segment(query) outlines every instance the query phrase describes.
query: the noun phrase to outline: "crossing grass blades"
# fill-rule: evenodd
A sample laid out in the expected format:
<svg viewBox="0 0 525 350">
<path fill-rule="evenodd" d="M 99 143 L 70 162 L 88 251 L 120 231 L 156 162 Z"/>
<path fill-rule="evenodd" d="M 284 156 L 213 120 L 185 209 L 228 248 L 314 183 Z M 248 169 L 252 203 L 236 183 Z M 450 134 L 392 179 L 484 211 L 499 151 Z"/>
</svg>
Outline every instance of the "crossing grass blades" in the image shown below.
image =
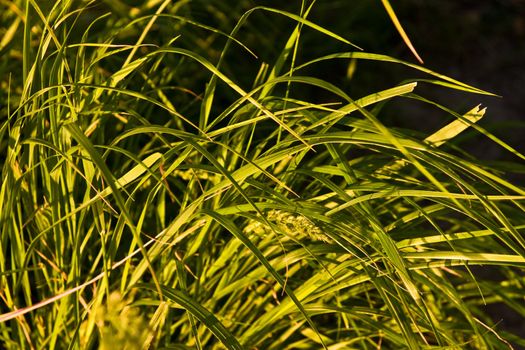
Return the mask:
<svg viewBox="0 0 525 350">
<path fill-rule="evenodd" d="M 0 2 L 0 164 L 2 173 L 0 193 L 1 271 L 0 342 L 5 349 L 509 349 L 525 343 L 486 312 L 490 304 L 524 316 L 525 188 L 504 173 L 523 171 L 524 155 L 478 125 L 491 113 L 476 103 L 464 110 L 438 104 L 420 95 L 420 87 L 462 92 L 469 101 L 486 92 L 412 63 L 366 50 L 367 42 L 353 43 L 351 34 L 333 32 L 328 25 L 309 20 L 324 1 L 282 7 L 254 7 L 251 1 L 53 1 L 16 0 Z M 342 63 L 364 74 L 373 63 L 407 68 L 413 75 L 387 87 L 370 87 L 370 93 L 357 96 L 322 77 L 323 66 Z M 443 116 L 442 127 L 425 134 L 417 124 L 408 129 L 389 127 L 383 116 L 384 110 L 401 100 L 435 109 Z M 515 162 L 489 166 L 465 152 L 457 136 L 472 133 L 514 155 Z M 304 40 L 311 38 L 332 44 L 339 49 L 310 58 L 301 54 Z M 418 56 L 391 5 L 383 0 L 394 34 Z"/>
</svg>

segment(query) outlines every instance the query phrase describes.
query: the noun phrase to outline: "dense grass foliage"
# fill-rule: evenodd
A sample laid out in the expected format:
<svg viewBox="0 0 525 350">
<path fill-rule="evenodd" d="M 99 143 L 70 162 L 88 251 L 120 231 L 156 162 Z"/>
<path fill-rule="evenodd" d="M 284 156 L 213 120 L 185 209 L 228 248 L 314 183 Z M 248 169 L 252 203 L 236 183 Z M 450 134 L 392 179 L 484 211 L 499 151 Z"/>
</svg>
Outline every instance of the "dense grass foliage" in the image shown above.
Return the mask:
<svg viewBox="0 0 525 350">
<path fill-rule="evenodd" d="M 418 87 L 458 90 L 470 97 L 488 93 L 415 64 L 366 50 L 367 42 L 354 42 L 351 33 L 333 33 L 328 24 L 317 24 L 308 19 L 318 11 L 329 12 L 329 1 L 258 7 L 250 1 L 56 1 L 0 1 L 0 164 L 1 168 L 0 209 L 1 248 L 0 253 L 0 347 L 7 349 L 354 349 L 507 349 L 525 342 L 498 325 L 485 311 L 491 303 L 524 316 L 525 214 L 525 186 L 510 181 L 504 172 L 522 171 L 524 156 L 477 124 L 487 111 L 474 103 L 467 111 L 437 104 L 420 95 Z M 331 65 L 342 66 L 349 86 L 356 71 L 363 76 L 373 64 L 408 68 L 406 79 L 385 87 L 383 82 L 359 89 L 370 93 L 355 95 L 327 79 L 336 71 L 324 72 Z M 419 116 L 420 124 L 407 129 L 390 127 L 383 118 L 384 111 L 401 99 L 441 110 L 443 128 L 424 134 L 425 115 Z M 516 162 L 489 167 L 463 150 L 455 136 L 471 132 L 513 154 Z M 382 1 L 389 26 L 410 51 L 416 52 L 388 1 Z"/>
</svg>

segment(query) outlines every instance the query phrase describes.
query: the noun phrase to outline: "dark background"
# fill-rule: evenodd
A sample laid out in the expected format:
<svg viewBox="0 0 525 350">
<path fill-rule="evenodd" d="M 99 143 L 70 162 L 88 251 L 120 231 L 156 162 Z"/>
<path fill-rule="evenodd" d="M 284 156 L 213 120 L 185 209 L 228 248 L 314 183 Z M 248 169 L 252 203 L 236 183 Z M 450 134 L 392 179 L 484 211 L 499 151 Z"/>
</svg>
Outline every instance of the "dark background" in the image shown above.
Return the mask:
<svg viewBox="0 0 525 350">
<path fill-rule="evenodd" d="M 458 1 L 444 0 L 423 1 L 413 0 L 391 2 L 401 22 L 423 60 L 426 67 L 466 83 L 501 96 L 501 98 L 452 92 L 447 89 L 420 84 L 417 91 L 458 112 L 463 113 L 480 103 L 487 107 L 487 112 L 480 124 L 521 152 L 525 152 L 523 141 L 525 137 L 525 115 L 523 111 L 525 100 L 525 0 L 485 0 L 481 1 L 463 0 Z M 352 7 L 345 1 L 333 1 L 319 6 L 322 11 L 315 11 L 316 19 L 338 33 L 342 33 L 369 52 L 383 53 L 412 62 L 418 63 L 401 39 L 379 1 L 352 1 Z M 413 101 L 398 103 L 395 114 L 390 114 L 391 122 L 401 126 L 433 129 L 447 122 L 444 113 Z M 414 73 L 387 65 L 367 64 L 356 71 L 354 82 L 342 82 L 358 93 L 367 86 L 382 85 L 382 81 L 398 81 L 414 75 Z M 467 143 L 469 152 L 488 160 L 520 160 L 484 138 L 477 137 Z"/>
<path fill-rule="evenodd" d="M 522 106 L 525 100 L 525 0 L 397 0 L 391 2 L 402 24 L 424 62 L 425 67 L 502 97 L 494 97 L 467 93 L 422 83 L 418 85 L 416 92 L 461 114 L 481 103 L 488 111 L 479 124 L 524 154 L 525 118 Z M 318 0 L 307 19 L 348 39 L 368 52 L 384 54 L 414 63 L 418 63 L 399 35 L 379 0 Z M 389 63 L 358 61 L 357 68 L 351 79 L 347 77 L 348 61 L 339 60 L 319 64 L 303 74 L 318 76 L 339 86 L 354 99 L 398 84 L 408 78 L 430 78 L 412 69 Z M 262 61 L 272 65 L 296 23 L 285 17 L 261 11 L 253 14 L 239 37 L 249 47 L 257 47 L 258 61 L 247 58 L 245 62 L 235 62 L 235 67 L 224 67 L 233 70 L 239 82 L 249 84 L 256 72 L 250 71 Z M 384 124 L 417 130 L 426 134 L 431 133 L 453 120 L 451 116 L 436 108 L 414 100 L 398 99 L 390 103 L 380 116 Z M 524 162 L 477 132 L 467 132 L 459 138 L 461 147 L 488 164 L 505 161 Z M 330 53 L 356 50 L 349 46 L 331 39 L 309 28 L 304 28 L 301 34 L 301 43 L 297 56 L 298 63 Z M 236 2 L 237 10 L 231 12 L 231 19 L 238 18 L 244 11 L 257 5 L 275 7 L 299 14 L 301 1 L 277 2 L 273 0 L 243 0 Z M 301 97 L 318 102 L 328 102 L 334 97 L 305 86 Z M 208 14 L 200 18 L 199 6 L 220 6 L 218 2 L 195 0 L 193 17 L 201 21 L 214 21 Z M 509 174 L 510 178 L 525 185 L 525 168 L 520 173 Z M 255 35 L 258 44 L 250 45 L 250 34 L 262 30 L 265 36 Z M 222 29 L 229 31 L 234 24 L 233 20 Z M 226 22 L 215 21 L 220 27 Z"/>
</svg>

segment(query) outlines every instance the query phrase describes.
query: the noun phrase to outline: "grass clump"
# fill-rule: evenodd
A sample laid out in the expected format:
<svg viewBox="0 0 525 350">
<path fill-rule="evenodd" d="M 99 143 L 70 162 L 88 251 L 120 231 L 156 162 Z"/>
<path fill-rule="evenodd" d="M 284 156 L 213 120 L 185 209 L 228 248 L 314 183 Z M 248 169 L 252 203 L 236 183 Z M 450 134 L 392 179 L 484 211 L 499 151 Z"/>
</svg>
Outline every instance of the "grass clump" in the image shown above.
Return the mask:
<svg viewBox="0 0 525 350">
<path fill-rule="evenodd" d="M 205 349 L 342 349 L 455 348 L 508 349 L 524 340 L 502 328 L 486 313 L 486 304 L 502 305 L 524 317 L 522 269 L 525 263 L 525 187 L 508 180 L 503 171 L 468 155 L 454 139 L 461 133 L 474 130 L 522 160 L 524 156 L 477 124 L 487 111 L 478 106 L 459 112 L 418 95 L 418 84 L 461 91 L 468 95 L 490 94 L 415 64 L 362 50 L 346 38 L 308 19 L 323 4 L 303 2 L 300 8 L 253 7 L 249 1 L 47 2 L 17 1 L 2 3 L 0 164 L 1 286 L 0 341 L 5 349 L 94 349 L 98 348 Z M 322 77 L 321 64 L 342 61 L 359 72 L 360 61 L 406 66 L 421 78 L 399 82 L 356 97 Z M 383 113 L 400 99 L 442 110 L 448 119 L 443 128 L 427 135 L 414 128 L 393 128 L 383 121 Z M 340 49 L 320 56 L 301 45 L 305 41 L 335 42 Z M 404 41 L 414 49 L 388 1 L 383 1 Z M 522 164 L 505 164 L 506 170 L 521 169 Z M 498 275 L 496 279 L 484 278 L 487 269 Z"/>
</svg>

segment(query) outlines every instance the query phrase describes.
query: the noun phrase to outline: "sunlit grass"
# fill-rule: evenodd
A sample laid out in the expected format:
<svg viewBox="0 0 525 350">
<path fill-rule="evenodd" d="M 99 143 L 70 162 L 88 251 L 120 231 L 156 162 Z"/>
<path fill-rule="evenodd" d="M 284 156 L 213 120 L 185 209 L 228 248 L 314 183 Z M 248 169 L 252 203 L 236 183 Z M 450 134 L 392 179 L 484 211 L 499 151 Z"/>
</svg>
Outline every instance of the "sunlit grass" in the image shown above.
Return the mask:
<svg viewBox="0 0 525 350">
<path fill-rule="evenodd" d="M 506 349 L 525 342 L 498 325 L 485 311 L 485 304 L 504 305 L 525 317 L 522 268 L 525 264 L 525 187 L 509 180 L 501 169 L 491 168 L 462 152 L 456 136 L 473 130 L 516 156 L 516 165 L 506 164 L 506 170 L 521 169 L 524 155 L 478 125 L 490 112 L 477 105 L 461 112 L 428 100 L 417 91 L 421 84 L 463 92 L 470 97 L 490 93 L 409 62 L 359 49 L 366 46 L 307 19 L 319 4 L 304 3 L 295 13 L 276 8 L 247 6 L 247 2 L 149 1 L 140 6 L 129 6 L 123 1 L 102 3 L 17 1 L 1 3 L 0 138 L 2 177 L 0 192 L 1 273 L 0 343 L 7 349 L 320 349 L 394 349 L 447 348 Z M 329 81 L 305 74 L 321 63 L 341 60 L 383 62 L 408 66 L 418 78 L 355 97 Z M 411 129 L 391 128 L 383 122 L 383 108 L 399 98 L 433 106 L 455 120 L 424 136 L 416 124 Z M 269 63 L 257 58 L 266 39 L 264 28 L 254 28 L 251 18 L 261 15 L 268 23 L 286 21 L 281 37 L 283 44 Z M 346 50 L 303 61 L 297 53 L 307 34 L 342 43 Z M 313 87 L 325 101 L 301 93 L 304 86 Z M 489 268 L 497 279 L 482 278 Z"/>
</svg>

